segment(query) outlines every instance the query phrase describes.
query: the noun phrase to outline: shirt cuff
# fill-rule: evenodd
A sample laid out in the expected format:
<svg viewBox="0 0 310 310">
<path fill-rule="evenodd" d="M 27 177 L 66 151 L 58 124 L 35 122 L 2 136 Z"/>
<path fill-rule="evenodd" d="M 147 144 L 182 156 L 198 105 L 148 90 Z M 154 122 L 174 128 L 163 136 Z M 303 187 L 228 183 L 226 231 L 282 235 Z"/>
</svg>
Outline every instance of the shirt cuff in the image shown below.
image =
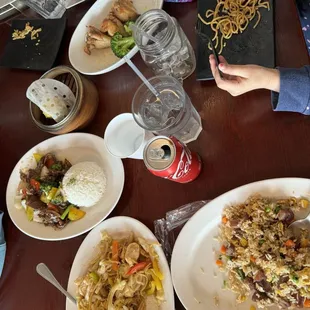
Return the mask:
<svg viewBox="0 0 310 310">
<path fill-rule="evenodd" d="M 309 76 L 309 72 L 306 66 L 300 69 L 286 68 L 279 68 L 280 76 L 280 93 L 272 92 L 272 106 L 274 111 L 298 112 L 303 114 L 310 115 L 309 96 L 310 96 L 309 87 L 310 80 Z"/>
</svg>

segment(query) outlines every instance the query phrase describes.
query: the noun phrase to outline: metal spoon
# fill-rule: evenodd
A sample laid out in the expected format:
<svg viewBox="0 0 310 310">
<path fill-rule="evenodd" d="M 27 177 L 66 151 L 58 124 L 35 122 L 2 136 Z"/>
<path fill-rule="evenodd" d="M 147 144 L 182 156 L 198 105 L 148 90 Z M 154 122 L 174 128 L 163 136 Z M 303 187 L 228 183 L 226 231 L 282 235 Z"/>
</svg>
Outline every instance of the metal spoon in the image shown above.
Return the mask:
<svg viewBox="0 0 310 310">
<path fill-rule="evenodd" d="M 301 230 L 304 229 L 309 229 L 310 225 L 310 212 L 305 218 L 297 220 L 291 223 L 288 227 L 288 229 L 291 229 L 293 231 L 294 235 L 299 235 Z"/>
<path fill-rule="evenodd" d="M 48 267 L 43 263 L 39 263 L 36 267 L 36 270 L 38 274 L 42 276 L 42 277 L 53 285 L 67 297 L 72 303 L 76 304 L 76 299 L 68 292 L 64 289 L 56 279 Z"/>
</svg>

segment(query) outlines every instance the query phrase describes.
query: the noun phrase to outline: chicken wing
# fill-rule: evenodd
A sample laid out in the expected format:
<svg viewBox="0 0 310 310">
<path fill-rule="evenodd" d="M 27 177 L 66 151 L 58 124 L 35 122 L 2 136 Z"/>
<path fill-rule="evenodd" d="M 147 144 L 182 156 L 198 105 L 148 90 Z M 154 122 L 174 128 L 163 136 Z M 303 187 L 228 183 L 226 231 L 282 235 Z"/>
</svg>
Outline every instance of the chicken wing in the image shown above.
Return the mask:
<svg viewBox="0 0 310 310">
<path fill-rule="evenodd" d="M 122 22 L 111 13 L 110 13 L 107 18 L 103 20 L 101 27 L 101 31 L 104 33 L 108 33 L 111 37 L 117 32 L 118 32 L 123 35 L 127 34 L 126 33 L 123 25 Z"/>
<path fill-rule="evenodd" d="M 112 8 L 112 12 L 120 21 L 125 22 L 129 20 L 135 20 L 138 16 L 138 15 L 134 6 L 132 0 L 118 0 L 116 1 L 115 1 L 113 6 Z"/>
<path fill-rule="evenodd" d="M 98 29 L 92 26 L 88 26 L 88 31 L 86 35 L 85 40 L 84 52 L 88 54 L 89 55 L 91 55 L 91 51 L 94 49 L 102 49 L 107 48 L 111 46 L 111 37 L 108 36 L 104 34 Z"/>
</svg>

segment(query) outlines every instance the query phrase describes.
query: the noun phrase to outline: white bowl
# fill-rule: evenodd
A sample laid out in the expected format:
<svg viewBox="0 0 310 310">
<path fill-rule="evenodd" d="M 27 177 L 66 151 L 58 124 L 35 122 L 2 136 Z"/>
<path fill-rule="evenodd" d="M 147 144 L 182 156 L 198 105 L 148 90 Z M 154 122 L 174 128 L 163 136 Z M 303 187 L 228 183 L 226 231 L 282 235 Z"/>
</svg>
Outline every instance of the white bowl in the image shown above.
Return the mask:
<svg viewBox="0 0 310 310">
<path fill-rule="evenodd" d="M 115 69 L 125 63 L 125 61 L 115 56 L 110 48 L 97 50 L 92 51 L 91 55 L 87 55 L 84 51 L 85 37 L 87 30 L 86 26 L 91 25 L 99 29 L 100 29 L 102 21 L 106 18 L 110 11 L 114 2 L 113 0 L 97 0 L 88 11 L 78 25 L 71 39 L 69 47 L 69 58 L 72 66 L 81 73 L 89 75 L 97 75 L 106 73 Z M 151 9 L 158 9 L 162 8 L 163 0 L 133 0 L 133 3 L 138 13 L 141 14 Z M 136 46 L 127 54 L 128 58 L 132 58 L 138 51 L 138 47 Z"/>
<path fill-rule="evenodd" d="M 124 184 L 124 168 L 121 160 L 111 155 L 107 150 L 103 139 L 94 135 L 83 133 L 72 133 L 51 138 L 42 142 L 27 152 L 19 161 L 12 172 L 7 186 L 6 199 L 8 212 L 14 224 L 23 232 L 29 236 L 37 239 L 51 241 L 62 240 L 72 238 L 82 234 L 90 230 L 108 216 L 116 205 L 122 193 Z M 97 163 L 104 171 L 107 178 L 107 184 L 105 193 L 99 202 L 91 208 L 85 208 L 86 213 L 85 217 L 78 221 L 70 223 L 61 230 L 56 230 L 51 227 L 47 227 L 42 224 L 28 221 L 27 217 L 23 209 L 20 210 L 15 207 L 14 202 L 17 190 L 20 180 L 20 170 L 26 168 L 34 168 L 36 164 L 32 154 L 36 153 L 45 154 L 49 152 L 54 154 L 61 160 L 68 159 L 73 164 L 84 161 L 92 161 Z"/>
</svg>

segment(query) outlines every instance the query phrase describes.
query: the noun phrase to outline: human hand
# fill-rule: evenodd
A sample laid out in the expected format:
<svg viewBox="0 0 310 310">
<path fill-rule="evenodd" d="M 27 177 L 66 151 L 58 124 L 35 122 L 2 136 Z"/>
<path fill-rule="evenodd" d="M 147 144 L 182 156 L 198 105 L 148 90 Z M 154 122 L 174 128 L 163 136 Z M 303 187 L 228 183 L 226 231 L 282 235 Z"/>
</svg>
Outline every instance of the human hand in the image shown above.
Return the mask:
<svg viewBox="0 0 310 310">
<path fill-rule="evenodd" d="M 214 55 L 210 55 L 210 58 L 209 58 L 211 70 L 216 82 L 217 86 L 222 89 L 227 91 L 233 96 L 237 96 L 256 89 L 268 89 L 279 93 L 280 87 L 280 75 L 278 69 L 271 69 L 260 66 L 254 65 L 229 65 L 223 56 L 219 56 L 219 62 L 220 60 L 219 68 L 217 68 L 215 59 Z M 223 79 L 221 79 L 218 69 L 223 73 Z"/>
</svg>

